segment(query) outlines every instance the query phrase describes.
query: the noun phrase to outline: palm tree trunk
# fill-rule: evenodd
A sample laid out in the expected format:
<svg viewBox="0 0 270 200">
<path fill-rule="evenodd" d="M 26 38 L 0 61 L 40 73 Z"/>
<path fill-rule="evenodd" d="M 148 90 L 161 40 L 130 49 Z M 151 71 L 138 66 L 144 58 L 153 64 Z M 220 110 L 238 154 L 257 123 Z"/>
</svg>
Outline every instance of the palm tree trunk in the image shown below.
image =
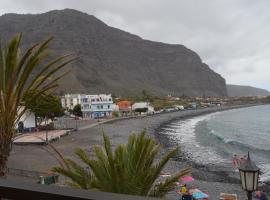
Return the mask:
<svg viewBox="0 0 270 200">
<path fill-rule="evenodd" d="M 4 133 L 0 131 L 1 138 L 0 139 L 0 178 L 6 178 L 7 172 L 8 167 L 7 169 L 8 158 L 10 154 L 12 147 L 12 138 L 13 134 L 12 130 L 11 133 L 7 134 L 2 134 Z M 3 137 L 4 136 L 6 137 Z"/>
<path fill-rule="evenodd" d="M 5 153 L 1 150 L 0 157 L 0 178 L 5 178 L 7 174 L 7 166 L 8 158 L 9 154 Z"/>
</svg>

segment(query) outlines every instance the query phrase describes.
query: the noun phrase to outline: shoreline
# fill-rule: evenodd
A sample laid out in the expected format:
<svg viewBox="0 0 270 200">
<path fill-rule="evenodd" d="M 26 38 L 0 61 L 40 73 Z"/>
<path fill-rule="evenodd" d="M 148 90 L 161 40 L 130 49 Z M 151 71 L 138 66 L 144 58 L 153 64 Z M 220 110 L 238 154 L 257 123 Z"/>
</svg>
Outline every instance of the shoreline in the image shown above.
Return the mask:
<svg viewBox="0 0 270 200">
<path fill-rule="evenodd" d="M 111 140 L 111 142 L 113 149 L 116 145 L 126 143 L 130 134 L 140 132 L 145 128 L 147 129 L 147 133 L 152 136 L 163 145 L 163 141 L 159 141 L 156 134 L 161 126 L 167 123 L 177 120 L 182 120 L 201 115 L 233 109 L 253 106 L 257 105 L 243 105 L 245 106 L 221 107 L 214 107 L 203 109 L 179 111 L 139 117 L 109 121 L 92 127 L 74 132 L 70 135 L 62 138 L 58 141 L 51 143 L 64 157 L 68 157 L 72 159 L 78 160 L 74 154 L 74 150 L 79 147 L 86 150 L 92 156 L 92 152 L 91 147 L 96 144 L 103 145 L 102 132 L 103 131 L 108 135 Z M 185 166 L 190 165 L 194 168 L 193 172 L 196 179 L 195 186 L 210 194 L 210 199 L 218 199 L 220 192 L 243 194 L 240 184 L 233 183 L 235 179 L 231 180 L 224 180 L 227 176 L 227 174 L 209 166 L 202 166 L 193 164 L 187 159 L 182 157 L 181 159 L 175 159 L 169 162 L 167 167 L 165 169 L 172 173 L 173 173 Z M 25 145 L 27 146 L 14 145 L 11 154 L 9 158 L 8 167 L 34 171 L 47 172 L 53 167 L 59 165 L 56 159 L 46 151 L 45 152 L 44 147 L 36 145 Z M 167 196 L 170 199 L 176 199 L 180 196 L 174 192 L 173 192 Z M 161 149 L 161 153 L 166 151 L 166 146 Z"/>
<path fill-rule="evenodd" d="M 211 186 L 209 185 L 213 183 L 212 187 L 215 187 L 215 185 L 221 185 L 225 188 L 215 188 L 216 191 L 232 193 L 236 193 L 239 199 L 245 198 L 245 194 L 241 188 L 241 184 L 238 172 L 234 171 L 232 167 L 228 169 L 228 166 L 223 166 L 220 164 L 204 164 L 198 163 L 192 160 L 186 152 L 182 151 L 173 161 L 167 169 L 170 170 L 175 171 L 174 167 L 175 168 L 180 168 L 186 166 L 192 166 L 192 176 L 197 180 L 194 185 L 199 188 L 203 188 L 211 196 L 216 198 L 208 198 L 211 199 L 218 199 L 219 192 L 210 191 Z M 194 113 L 190 115 L 186 115 L 182 117 L 172 119 L 166 122 L 161 124 L 155 131 L 154 136 L 158 141 L 160 143 L 164 145 L 163 149 L 168 150 L 174 146 L 173 142 L 165 135 L 159 134 L 159 130 L 163 127 L 165 127 L 170 124 L 176 122 L 189 119 L 196 117 L 229 110 L 251 107 L 252 106 L 262 106 L 260 105 L 246 105 L 244 106 L 238 106 L 230 107 L 219 109 L 215 111 L 212 110 L 201 113 Z M 265 182 L 261 182 L 259 186 L 260 189 L 268 193 L 270 191 Z M 174 195 L 171 196 L 174 198 Z"/>
</svg>

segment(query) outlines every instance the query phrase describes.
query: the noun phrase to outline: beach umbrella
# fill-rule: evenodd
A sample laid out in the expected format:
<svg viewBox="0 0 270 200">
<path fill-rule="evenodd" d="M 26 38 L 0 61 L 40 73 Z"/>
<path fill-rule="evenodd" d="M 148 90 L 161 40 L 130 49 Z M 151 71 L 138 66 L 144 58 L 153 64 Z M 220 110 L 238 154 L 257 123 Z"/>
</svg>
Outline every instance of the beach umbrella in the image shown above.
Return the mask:
<svg viewBox="0 0 270 200">
<path fill-rule="evenodd" d="M 181 182 L 186 183 L 188 183 L 194 181 L 194 178 L 191 176 L 185 176 L 181 178 Z"/>
<path fill-rule="evenodd" d="M 200 191 L 197 192 L 193 194 L 192 193 L 193 198 L 198 199 L 208 198 L 208 195 Z"/>
</svg>

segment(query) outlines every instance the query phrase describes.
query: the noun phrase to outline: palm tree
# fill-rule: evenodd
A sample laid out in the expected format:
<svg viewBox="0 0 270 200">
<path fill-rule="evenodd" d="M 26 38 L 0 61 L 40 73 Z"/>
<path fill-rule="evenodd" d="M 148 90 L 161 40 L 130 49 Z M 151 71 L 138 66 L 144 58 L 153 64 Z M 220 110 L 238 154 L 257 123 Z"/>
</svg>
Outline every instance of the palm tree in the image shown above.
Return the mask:
<svg viewBox="0 0 270 200">
<path fill-rule="evenodd" d="M 126 145 L 122 144 L 118 145 L 113 152 L 109 138 L 103 133 L 104 143 L 104 148 L 95 145 L 93 149 L 95 156 L 91 159 L 83 149 L 76 149 L 75 154 L 83 161 L 84 166 L 79 165 L 74 161 L 70 159 L 64 159 L 65 167 L 57 167 L 53 168 L 53 171 L 71 179 L 71 182 L 67 183 L 73 187 L 85 189 L 95 189 L 101 191 L 127 194 L 145 196 L 162 197 L 175 188 L 175 183 L 182 177 L 190 173 L 190 169 L 188 168 L 182 170 L 166 180 L 159 183 L 157 180 L 161 172 L 169 159 L 176 155 L 179 149 L 178 147 L 177 147 L 170 151 L 157 162 L 157 155 L 159 154 L 161 146 L 156 143 L 154 139 L 147 137 L 144 130 L 139 135 L 133 134 L 130 136 Z"/>
<path fill-rule="evenodd" d="M 32 98 L 33 102 L 39 95 L 49 91 L 53 88 L 57 87 L 57 81 L 68 72 L 56 73 L 67 64 L 71 62 L 75 58 L 70 58 L 71 55 L 65 55 L 50 61 L 48 57 L 50 54 L 47 47 L 53 38 L 51 37 L 40 44 L 35 44 L 29 48 L 22 54 L 20 50 L 22 35 L 20 34 L 11 39 L 11 41 L 7 44 L 0 44 L 0 177 L 4 177 L 6 174 L 8 157 L 12 148 L 12 139 L 15 133 L 15 125 L 26 111 L 26 107 L 23 104 L 22 99 L 29 91 L 33 92 Z"/>
</svg>

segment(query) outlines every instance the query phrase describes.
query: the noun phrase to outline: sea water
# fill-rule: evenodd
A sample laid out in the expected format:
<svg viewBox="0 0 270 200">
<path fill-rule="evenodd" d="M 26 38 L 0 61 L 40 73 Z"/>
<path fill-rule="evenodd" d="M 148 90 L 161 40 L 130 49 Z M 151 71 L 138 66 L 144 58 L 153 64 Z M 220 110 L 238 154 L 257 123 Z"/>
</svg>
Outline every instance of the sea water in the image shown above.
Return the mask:
<svg viewBox="0 0 270 200">
<path fill-rule="evenodd" d="M 245 155 L 250 151 L 250 157 L 260 168 L 263 173 L 260 179 L 261 181 L 270 180 L 270 105 L 262 105 L 260 106 L 256 106 L 231 110 L 214 113 L 176 122 L 171 123 L 162 129 L 162 133 L 167 135 L 172 140 L 180 145 L 182 150 L 195 162 L 203 164 L 209 164 L 225 166 L 232 169 L 232 158 L 234 154 L 241 156 Z"/>
</svg>

